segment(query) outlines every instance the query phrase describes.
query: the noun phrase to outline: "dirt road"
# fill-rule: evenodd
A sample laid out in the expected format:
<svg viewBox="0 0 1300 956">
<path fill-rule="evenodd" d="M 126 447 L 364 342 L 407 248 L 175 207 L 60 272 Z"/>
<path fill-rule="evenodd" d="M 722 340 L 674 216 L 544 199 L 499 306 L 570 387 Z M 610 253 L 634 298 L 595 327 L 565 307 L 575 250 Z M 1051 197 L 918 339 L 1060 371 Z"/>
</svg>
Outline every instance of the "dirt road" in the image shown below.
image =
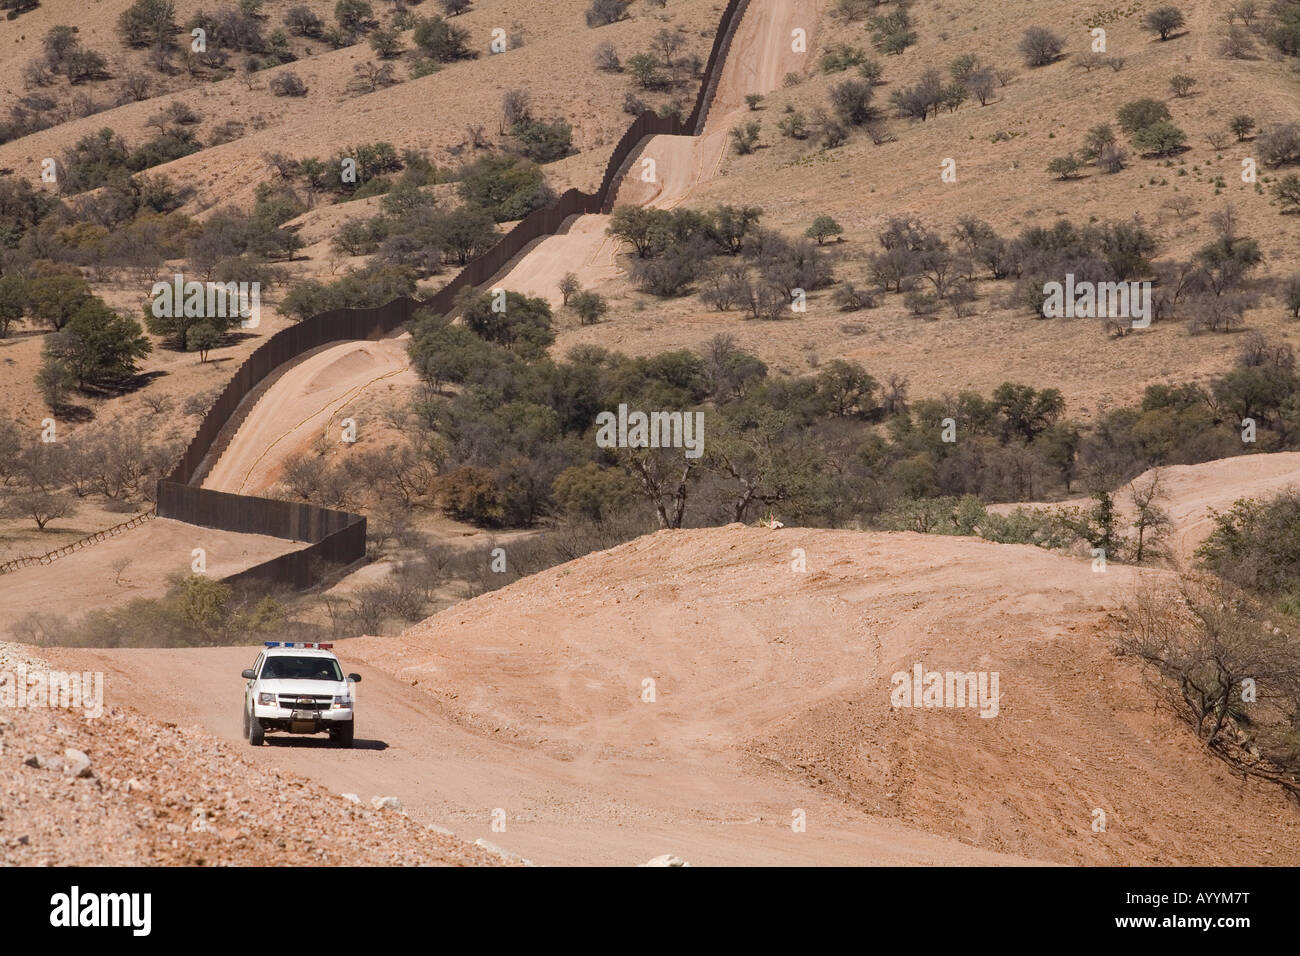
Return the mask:
<svg viewBox="0 0 1300 956">
<path fill-rule="evenodd" d="M 1136 668 L 1111 654 L 1108 617 L 1145 577 L 1159 585 L 1169 574 L 1114 565 L 1097 575 L 1087 560 L 966 538 L 785 528 L 778 532 L 734 526 L 650 535 L 547 571 L 448 609 L 397 638 L 360 638 L 335 645 L 348 670 L 360 671 L 358 749 L 349 753 L 303 738 L 247 749 L 256 761 L 311 777 L 337 791 L 398 796 L 417 818 L 549 864 L 633 864 L 667 853 L 710 864 L 991 863 L 1018 859 L 1067 864 L 1293 864 L 1300 860 L 1300 816 L 1276 787 L 1236 777 L 1161 707 Z M 63 651 L 56 660 L 106 672 L 107 700 L 237 741 L 242 669 L 253 661 L 255 648 L 168 651 Z M 974 707 L 894 707 L 892 674 L 925 670 L 997 673 L 996 713 L 985 719 Z M 807 571 L 791 570 L 794 548 L 804 549 Z M 505 811 L 506 832 L 492 831 L 491 814 Z M 790 827 L 797 809 L 806 814 L 806 833 Z"/>
<path fill-rule="evenodd" d="M 466 841 L 480 838 L 539 863 L 631 865 L 671 852 L 697 864 L 983 864 L 1021 861 L 967 846 L 847 808 L 798 783 L 744 778 L 725 768 L 664 762 L 647 741 L 643 757 L 608 762 L 595 752 L 580 760 L 545 752 L 507 726 L 481 732 L 463 726 L 427 693 L 374 667 L 359 665 L 344 642 L 337 646 L 348 670 L 359 670 L 357 747 L 351 751 L 336 750 L 325 739 L 272 737 L 258 750 L 241 743 L 253 762 L 306 776 L 337 792 L 357 792 L 365 803 L 374 795 L 397 796 L 416 820 L 449 828 Z M 255 647 L 175 650 L 48 651 L 54 665 L 104 671 L 107 703 L 132 706 L 150 716 L 186 727 L 195 725 L 228 741 L 240 742 L 241 670 L 253 663 Z M 805 809 L 811 822 L 805 834 L 791 830 L 792 808 Z M 506 811 L 506 832 L 493 832 L 491 818 L 497 807 Z M 533 709 L 546 710 L 550 702 L 538 698 Z"/>
<path fill-rule="evenodd" d="M 714 177 L 724 161 L 731 129 L 749 113 L 744 97 L 750 93 L 766 94 L 780 88 L 786 73 L 805 71 L 809 54 L 793 51 L 792 33 L 797 27 L 807 31 L 810 50 L 818 18 L 815 0 L 787 2 L 752 0 L 735 35 L 701 136 L 649 136 L 618 189 L 615 205 L 644 205 L 672 209 L 689 199 L 696 186 Z M 547 298 L 554 308 L 561 300 L 558 283 L 566 273 L 573 272 L 586 289 L 618 276 L 617 242 L 605 236 L 609 215 L 575 216 L 565 233 L 542 239 L 519 256 L 490 281 L 490 286 Z"/>
<path fill-rule="evenodd" d="M 414 384 L 418 379 L 408 363 L 406 352 L 409 334 L 379 341 L 346 341 L 315 351 L 283 373 L 259 399 L 203 482 L 205 488 L 248 495 L 263 494 L 279 480 L 285 460 L 306 450 L 322 436 L 340 440 L 343 422 L 351 405 L 363 396 L 396 386 Z"/>
</svg>

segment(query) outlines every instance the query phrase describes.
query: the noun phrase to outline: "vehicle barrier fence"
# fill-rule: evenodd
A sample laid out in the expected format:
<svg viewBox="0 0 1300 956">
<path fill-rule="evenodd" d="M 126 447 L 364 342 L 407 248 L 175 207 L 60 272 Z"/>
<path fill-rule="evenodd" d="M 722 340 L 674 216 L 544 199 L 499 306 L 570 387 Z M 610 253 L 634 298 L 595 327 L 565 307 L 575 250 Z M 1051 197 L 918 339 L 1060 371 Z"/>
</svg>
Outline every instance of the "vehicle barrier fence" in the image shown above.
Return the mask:
<svg viewBox="0 0 1300 956">
<path fill-rule="evenodd" d="M 134 528 L 156 516 L 156 508 L 152 509 L 111 527 L 86 536 L 69 544 L 41 555 L 18 558 L 0 564 L 0 575 L 35 565 L 48 565 L 53 561 L 126 531 Z"/>
</svg>

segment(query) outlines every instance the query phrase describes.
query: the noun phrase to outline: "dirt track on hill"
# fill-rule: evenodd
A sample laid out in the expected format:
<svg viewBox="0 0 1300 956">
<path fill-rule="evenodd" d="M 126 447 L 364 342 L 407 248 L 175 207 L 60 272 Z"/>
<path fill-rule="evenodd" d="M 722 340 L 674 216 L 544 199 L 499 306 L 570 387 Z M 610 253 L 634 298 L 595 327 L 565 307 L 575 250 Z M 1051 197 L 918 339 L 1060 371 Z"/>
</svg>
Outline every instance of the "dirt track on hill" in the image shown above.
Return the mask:
<svg viewBox="0 0 1300 956">
<path fill-rule="evenodd" d="M 408 362 L 405 350 L 409 334 L 384 340 L 342 342 L 314 352 L 284 373 L 258 400 L 202 483 L 205 488 L 247 495 L 263 494 L 279 480 L 285 460 L 308 449 L 319 437 L 340 441 L 342 424 L 350 405 L 363 395 L 395 386 L 415 384 L 417 379 Z"/>
<path fill-rule="evenodd" d="M 1191 465 L 1167 466 L 1147 471 L 1114 493 L 1115 508 L 1125 531 L 1135 516 L 1130 489 L 1146 486 L 1157 473 L 1162 496 L 1154 503 L 1168 513 L 1172 523 L 1164 548 L 1178 565 L 1189 567 L 1196 563 L 1195 551 L 1215 527 L 1209 510 L 1226 511 L 1240 498 L 1268 499 L 1292 487 L 1300 487 L 1300 451 L 1238 456 Z M 1007 513 L 1017 508 L 1090 508 L 1095 504 L 1089 497 L 1054 503 L 1001 504 L 990 507 L 990 511 Z"/>
<path fill-rule="evenodd" d="M 803 71 L 807 66 L 808 54 L 792 52 L 791 31 L 798 26 L 809 32 L 809 49 L 817 23 L 817 3 L 811 0 L 777 3 L 753 0 L 734 38 L 701 136 L 655 136 L 647 138 L 640 153 L 635 156 L 617 192 L 614 205 L 644 205 L 673 209 L 689 198 L 696 187 L 715 176 L 727 151 L 730 129 L 750 115 L 744 98 L 749 93 L 767 94 L 779 88 L 786 73 Z M 545 238 L 519 256 L 490 281 L 490 286 L 547 298 L 555 308 L 561 300 L 558 283 L 566 273 L 573 272 L 585 289 L 595 287 L 619 274 L 616 258 L 618 243 L 604 234 L 611 217 L 603 215 L 577 216 L 565 233 Z M 645 160 L 653 160 L 653 179 L 647 182 Z"/>
</svg>

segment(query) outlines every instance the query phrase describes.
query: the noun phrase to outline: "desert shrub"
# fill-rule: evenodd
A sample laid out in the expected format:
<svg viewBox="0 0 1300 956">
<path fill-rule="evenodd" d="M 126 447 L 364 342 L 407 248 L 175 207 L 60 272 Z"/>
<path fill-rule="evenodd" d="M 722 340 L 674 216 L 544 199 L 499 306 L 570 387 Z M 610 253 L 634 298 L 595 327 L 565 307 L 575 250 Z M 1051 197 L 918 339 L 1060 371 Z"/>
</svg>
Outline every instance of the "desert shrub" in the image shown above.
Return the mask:
<svg viewBox="0 0 1300 956">
<path fill-rule="evenodd" d="M 912 22 L 906 6 L 901 5 L 883 17 L 873 17 L 870 22 L 874 45 L 878 51 L 888 54 L 900 54 L 908 47 L 916 43 L 918 34 L 912 29 Z"/>
<path fill-rule="evenodd" d="M 585 20 L 588 27 L 598 27 L 610 24 L 626 18 L 632 0 L 593 0 L 585 13 Z"/>
<path fill-rule="evenodd" d="M 784 137 L 802 140 L 807 138 L 809 134 L 806 117 L 802 112 L 794 111 L 784 116 L 778 120 L 778 130 Z"/>
<path fill-rule="evenodd" d="M 854 126 L 860 126 L 874 117 L 876 113 L 871 106 L 873 91 L 871 84 L 864 80 L 849 79 L 832 86 L 829 95 L 832 109 L 845 122 Z"/>
<path fill-rule="evenodd" d="M 840 72 L 864 63 L 868 60 L 866 51 L 859 47 L 855 47 L 848 44 L 836 44 L 827 48 L 820 57 L 818 63 L 819 67 L 823 73 L 829 73 Z"/>
<path fill-rule="evenodd" d="M 118 18 L 118 32 L 130 47 L 145 47 L 153 45 L 170 45 L 178 28 L 175 21 L 175 6 L 173 0 L 135 0 Z"/>
<path fill-rule="evenodd" d="M 546 122 L 529 119 L 513 124 L 510 130 L 518 143 L 521 154 L 537 163 L 548 163 L 556 161 L 574 153 L 572 142 L 572 128 L 568 122 L 561 120 Z"/>
<path fill-rule="evenodd" d="M 1182 12 L 1177 7 L 1166 5 L 1155 9 L 1147 13 L 1143 19 L 1144 26 L 1149 30 L 1158 34 L 1161 41 L 1166 41 L 1179 29 L 1185 25 L 1185 18 Z"/>
<path fill-rule="evenodd" d="M 441 17 L 436 16 L 420 19 L 414 28 L 412 39 L 421 55 L 436 63 L 447 63 L 462 59 L 471 58 L 475 55 L 468 46 L 469 34 L 467 30 L 450 23 Z"/>
<path fill-rule="evenodd" d="M 594 324 L 610 310 L 608 304 L 604 297 L 592 291 L 579 291 L 571 297 L 570 305 L 578 316 L 583 325 Z"/>
<path fill-rule="evenodd" d="M 931 69 L 925 72 L 917 83 L 912 86 L 895 90 L 891 95 L 891 102 L 900 117 L 919 119 L 923 122 L 932 114 L 937 114 L 943 100 L 943 84 L 939 71 Z"/>
<path fill-rule="evenodd" d="M 1282 123 L 1268 126 L 1258 134 L 1255 141 L 1258 152 L 1265 163 L 1272 165 L 1280 165 L 1300 162 L 1300 123 Z"/>
<path fill-rule="evenodd" d="M 597 69 L 606 72 L 618 72 L 622 71 L 622 65 L 615 45 L 610 41 L 602 41 L 596 48 L 593 54 L 593 62 Z"/>
<path fill-rule="evenodd" d="M 841 312 L 851 312 L 874 308 L 877 303 L 875 298 L 869 290 L 857 288 L 852 282 L 845 281 L 836 287 L 831 297 L 832 304 Z"/>
<path fill-rule="evenodd" d="M 753 153 L 757 148 L 762 124 L 758 121 L 751 121 L 739 124 L 731 129 L 730 134 L 733 148 L 737 154 L 746 155 Z"/>
<path fill-rule="evenodd" d="M 1284 213 L 1291 213 L 1300 211 L 1300 175 L 1288 174 L 1272 184 L 1271 189 L 1274 195 L 1278 200 Z"/>
<path fill-rule="evenodd" d="M 289 8 L 285 15 L 284 21 L 291 33 L 298 36 L 319 39 L 323 34 L 325 27 L 324 21 L 308 6 L 299 5 Z"/>
<path fill-rule="evenodd" d="M 1146 663 L 1154 672 L 1162 697 L 1214 754 L 1242 773 L 1270 780 L 1295 793 L 1294 773 L 1300 762 L 1294 727 L 1300 716 L 1300 646 L 1290 631 L 1274 624 L 1268 611 L 1240 590 L 1218 581 L 1184 577 L 1178 590 L 1145 588 L 1126 604 L 1116 625 L 1115 646 L 1119 654 Z"/>
<path fill-rule="evenodd" d="M 1045 168 L 1060 180 L 1075 178 L 1084 167 L 1084 162 L 1075 153 L 1070 153 L 1051 160 Z"/>
<path fill-rule="evenodd" d="M 538 165 L 527 158 L 502 155 L 484 156 L 460 170 L 458 192 L 466 202 L 483 209 L 498 222 L 521 219 L 534 210 L 546 205 L 554 199 L 554 193 L 546 183 L 544 174 Z"/>
<path fill-rule="evenodd" d="M 1041 67 L 1054 62 L 1059 59 L 1064 48 L 1064 41 L 1061 37 L 1044 27 L 1030 27 L 1024 33 L 1019 45 L 1020 50 L 1024 57 L 1027 66 Z"/>
<path fill-rule="evenodd" d="M 274 96 L 291 96 L 296 97 L 305 96 L 308 91 L 306 84 L 301 77 L 291 71 L 285 71 L 278 74 L 271 79 L 268 85 Z"/>
</svg>

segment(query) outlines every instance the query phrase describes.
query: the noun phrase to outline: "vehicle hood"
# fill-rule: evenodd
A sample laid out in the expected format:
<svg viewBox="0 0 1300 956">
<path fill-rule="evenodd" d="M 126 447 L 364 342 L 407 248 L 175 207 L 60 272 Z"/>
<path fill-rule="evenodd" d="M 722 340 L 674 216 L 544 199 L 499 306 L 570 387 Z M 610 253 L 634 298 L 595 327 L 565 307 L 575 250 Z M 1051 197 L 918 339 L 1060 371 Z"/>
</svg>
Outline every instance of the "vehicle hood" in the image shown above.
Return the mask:
<svg viewBox="0 0 1300 956">
<path fill-rule="evenodd" d="M 313 696 L 350 696 L 349 685 L 346 681 L 311 680 L 307 679 L 272 679 L 258 681 L 257 690 L 262 693 L 273 693 L 279 695 Z"/>
</svg>

